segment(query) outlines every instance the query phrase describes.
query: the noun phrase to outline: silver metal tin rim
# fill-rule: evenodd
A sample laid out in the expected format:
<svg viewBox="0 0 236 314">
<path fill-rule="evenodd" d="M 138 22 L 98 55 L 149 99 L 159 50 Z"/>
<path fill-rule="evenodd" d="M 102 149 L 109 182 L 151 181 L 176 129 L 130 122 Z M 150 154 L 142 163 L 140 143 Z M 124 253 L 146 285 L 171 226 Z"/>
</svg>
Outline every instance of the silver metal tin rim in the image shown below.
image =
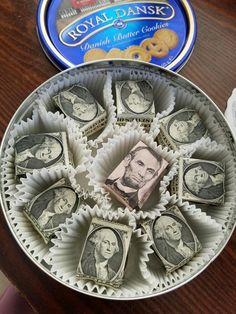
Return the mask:
<svg viewBox="0 0 236 314">
<path fill-rule="evenodd" d="M 105 71 L 119 67 L 124 68 L 124 67 L 129 68 L 150 71 L 153 73 L 157 73 L 160 75 L 167 75 L 172 78 L 174 77 L 177 85 L 184 86 L 189 85 L 198 92 L 199 92 L 210 101 L 216 112 L 226 124 L 231 132 L 232 138 L 232 145 L 236 151 L 236 140 L 230 127 L 223 114 L 214 102 L 199 88 L 193 83 L 179 74 L 170 70 L 152 64 L 148 64 L 144 62 L 134 61 L 129 61 L 123 59 L 119 60 L 115 60 L 92 62 L 80 65 L 71 69 L 67 69 L 57 74 L 42 84 L 27 97 L 19 107 L 11 119 L 3 137 L 0 149 L 0 169 L 2 169 L 3 163 L 4 152 L 7 146 L 10 136 L 11 129 L 13 125 L 22 119 L 25 115 L 29 115 L 32 111 L 33 101 L 38 90 L 44 86 L 49 82 L 56 80 L 68 72 L 76 71 L 80 69 L 84 71 L 95 70 Z M 196 277 L 211 264 L 222 251 L 228 242 L 236 226 L 236 213 L 234 214 L 232 227 L 225 233 L 225 237 L 218 246 L 218 252 L 200 269 L 189 278 L 171 288 L 158 292 L 148 294 L 143 296 L 118 298 L 101 295 L 92 292 L 88 292 L 83 290 L 79 290 L 75 287 L 70 285 L 49 272 L 50 271 L 35 259 L 30 254 L 20 241 L 12 225 L 7 213 L 9 209 L 3 190 L 3 181 L 4 179 L 0 171 L 0 203 L 4 216 L 12 234 L 18 244 L 22 250 L 31 261 L 49 276 L 64 285 L 78 292 L 91 296 L 104 299 L 115 300 L 135 300 L 144 299 L 161 295 L 174 290 L 189 282 Z"/>
<path fill-rule="evenodd" d="M 37 31 L 40 43 L 45 53 L 50 61 L 60 70 L 69 68 L 77 66 L 71 62 L 56 48 L 51 40 L 47 30 L 46 21 L 47 11 L 51 0 L 41 0 L 38 7 L 37 18 Z M 196 17 L 193 9 L 189 1 L 190 0 L 180 0 L 182 6 L 186 14 L 188 20 L 188 24 L 189 30 L 185 45 L 181 52 L 174 60 L 174 61 L 165 68 L 169 70 L 179 71 L 186 63 L 189 59 L 195 44 L 197 33 L 197 28 Z"/>
</svg>

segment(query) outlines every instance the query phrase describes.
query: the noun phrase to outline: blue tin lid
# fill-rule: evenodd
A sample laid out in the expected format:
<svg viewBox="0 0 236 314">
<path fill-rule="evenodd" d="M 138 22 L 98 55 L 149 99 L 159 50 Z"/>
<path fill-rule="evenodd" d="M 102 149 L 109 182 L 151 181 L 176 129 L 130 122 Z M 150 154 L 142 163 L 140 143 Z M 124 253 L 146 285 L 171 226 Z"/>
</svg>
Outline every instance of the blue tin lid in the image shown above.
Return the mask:
<svg viewBox="0 0 236 314">
<path fill-rule="evenodd" d="M 37 26 L 39 38 L 45 53 L 58 68 L 64 69 L 96 60 L 113 59 L 129 59 L 143 61 L 164 67 L 168 69 L 177 71 L 185 64 L 193 49 L 196 38 L 196 17 L 188 0 L 140 1 L 108 0 L 41 0 L 38 7 L 37 18 Z"/>
</svg>

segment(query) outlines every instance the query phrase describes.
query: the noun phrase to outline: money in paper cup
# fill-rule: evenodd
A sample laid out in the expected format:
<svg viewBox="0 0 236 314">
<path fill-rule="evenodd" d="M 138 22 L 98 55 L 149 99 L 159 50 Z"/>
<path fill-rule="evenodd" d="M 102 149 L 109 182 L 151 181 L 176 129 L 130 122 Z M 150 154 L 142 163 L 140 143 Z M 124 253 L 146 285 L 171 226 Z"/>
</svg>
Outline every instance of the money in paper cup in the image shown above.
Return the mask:
<svg viewBox="0 0 236 314">
<path fill-rule="evenodd" d="M 27 135 L 17 138 L 15 145 L 15 172 L 16 176 L 23 176 L 27 173 L 32 173 L 34 169 L 50 168 L 57 165 L 64 166 L 68 166 L 69 162 L 69 157 L 67 141 L 66 132 L 59 132 L 57 133 L 51 133 L 33 134 Z"/>
<path fill-rule="evenodd" d="M 193 231 L 190 227 L 177 206 L 173 205 L 160 216 L 153 220 L 150 220 L 142 224 L 143 227 L 149 237 L 153 242 L 153 248 L 155 252 L 158 256 L 166 268 L 167 272 L 171 272 L 177 269 L 185 264 L 192 259 L 195 254 L 200 251 L 201 245 L 197 237 Z"/>
<path fill-rule="evenodd" d="M 40 234 L 43 238 L 46 244 L 48 243 L 55 232 L 59 230 L 61 224 L 75 212 L 77 212 L 80 201 L 78 196 L 69 184 L 66 179 L 62 179 L 41 193 L 35 196 L 24 208 L 24 212 L 27 217 L 32 223 L 34 227 Z"/>
<path fill-rule="evenodd" d="M 178 176 L 171 183 L 171 188 L 172 194 L 177 194 L 179 198 L 184 200 L 191 201 L 199 203 L 214 204 L 216 205 L 224 203 L 225 183 L 225 167 L 224 163 L 220 162 L 199 159 L 187 158 L 180 158 L 179 171 Z"/>
<path fill-rule="evenodd" d="M 93 280 L 95 283 L 116 288 L 118 288 L 122 283 L 129 246 L 132 233 L 132 228 L 126 225 L 95 218 L 92 219 L 85 242 L 80 259 L 77 271 L 77 277 L 84 279 Z"/>
<path fill-rule="evenodd" d="M 117 81 L 115 84 L 116 94 L 117 116 L 117 122 L 119 125 L 123 125 L 127 122 L 135 119 L 140 122 L 145 128 L 149 129 L 152 121 L 155 116 L 155 109 L 153 92 L 153 88 L 150 82 L 145 80 L 135 81 L 128 80 L 130 81 Z"/>
<path fill-rule="evenodd" d="M 93 96 L 88 89 L 83 86 L 77 84 L 72 86 L 69 88 L 62 91 L 57 95 L 53 97 L 55 103 L 60 109 L 64 115 L 68 116 L 74 120 L 80 128 L 84 135 L 89 136 L 101 129 L 105 126 L 107 119 L 107 114 L 105 110 L 98 102 Z"/>
<path fill-rule="evenodd" d="M 191 144 L 204 137 L 208 137 L 208 131 L 199 115 L 195 110 L 184 108 L 160 120 L 161 124 L 160 125 L 160 132 L 157 138 L 158 143 L 164 146 L 168 146 L 172 149 L 176 150 L 182 146 L 185 146 Z"/>
<path fill-rule="evenodd" d="M 113 171 L 106 180 L 104 187 L 116 197 L 121 202 L 131 210 L 140 210 L 145 202 L 148 198 L 155 187 L 161 179 L 166 171 L 168 164 L 168 162 L 152 149 L 140 140 L 130 151 L 124 159 Z"/>
</svg>

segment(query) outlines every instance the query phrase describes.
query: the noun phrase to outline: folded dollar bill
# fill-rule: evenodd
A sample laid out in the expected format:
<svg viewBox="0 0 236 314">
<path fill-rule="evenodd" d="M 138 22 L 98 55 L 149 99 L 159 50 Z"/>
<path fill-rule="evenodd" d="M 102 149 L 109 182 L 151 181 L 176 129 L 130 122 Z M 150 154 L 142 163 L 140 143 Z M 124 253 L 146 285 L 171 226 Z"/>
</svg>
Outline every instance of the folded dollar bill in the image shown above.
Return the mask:
<svg viewBox="0 0 236 314">
<path fill-rule="evenodd" d="M 142 226 L 150 238 L 153 242 L 153 248 L 155 252 L 162 262 L 168 272 L 171 272 L 182 266 L 192 259 L 195 254 L 200 251 L 201 245 L 199 241 L 193 231 L 190 227 L 177 206 L 173 205 L 154 220 L 150 220 L 142 224 Z"/>
<path fill-rule="evenodd" d="M 105 109 L 101 106 L 88 89 L 78 84 L 72 86 L 69 88 L 59 92 L 56 96 L 53 97 L 54 102 L 58 108 L 62 111 L 64 115 L 69 117 L 73 119 L 77 124 L 80 128 L 84 135 L 89 136 L 93 134 L 104 127 L 105 127 L 107 120 L 107 113 Z"/>
<path fill-rule="evenodd" d="M 31 173 L 35 169 L 49 168 L 53 167 L 57 165 L 64 166 L 68 166 L 69 162 L 69 157 L 67 141 L 67 137 L 65 132 L 60 132 L 56 133 L 50 133 L 32 134 L 23 136 L 17 138 L 15 145 L 15 172 L 16 176 L 23 176 L 27 173 Z"/>
<path fill-rule="evenodd" d="M 201 203 L 212 204 L 220 204 L 224 202 L 225 184 L 225 167 L 224 163 L 220 162 L 199 159 L 187 158 L 180 158 L 179 165 L 179 170 L 178 174 L 175 178 L 171 183 L 171 190 L 172 194 L 177 194 L 180 199 Z"/>
<path fill-rule="evenodd" d="M 155 109 L 153 92 L 153 88 L 151 84 L 147 80 L 133 81 L 129 81 L 118 81 L 115 83 L 116 95 L 117 117 L 117 123 L 120 125 L 124 125 L 128 121 L 136 120 L 140 122 L 148 130 L 152 121 L 155 116 Z"/>
<path fill-rule="evenodd" d="M 47 244 L 55 233 L 55 232 L 59 230 L 61 224 L 65 222 L 66 218 L 69 218 L 73 213 L 78 211 L 80 200 L 77 194 L 72 188 L 69 183 L 66 179 L 62 179 L 57 182 L 42 192 L 37 195 L 26 205 L 24 209 L 24 213 L 31 222 L 33 226 L 39 233 Z"/>
<path fill-rule="evenodd" d="M 181 146 L 185 146 L 191 144 L 204 137 L 208 137 L 208 131 L 199 115 L 195 110 L 191 109 L 184 108 L 160 120 L 160 132 L 157 137 L 157 142 L 163 146 L 167 146 L 174 150 L 178 150 Z"/>
<path fill-rule="evenodd" d="M 99 219 L 95 217 L 92 219 L 84 245 L 77 270 L 77 277 L 79 278 L 93 280 L 95 283 L 113 287 L 114 288 L 118 288 L 122 283 L 129 246 L 132 233 L 132 228 L 128 226 L 114 222 Z"/>
</svg>

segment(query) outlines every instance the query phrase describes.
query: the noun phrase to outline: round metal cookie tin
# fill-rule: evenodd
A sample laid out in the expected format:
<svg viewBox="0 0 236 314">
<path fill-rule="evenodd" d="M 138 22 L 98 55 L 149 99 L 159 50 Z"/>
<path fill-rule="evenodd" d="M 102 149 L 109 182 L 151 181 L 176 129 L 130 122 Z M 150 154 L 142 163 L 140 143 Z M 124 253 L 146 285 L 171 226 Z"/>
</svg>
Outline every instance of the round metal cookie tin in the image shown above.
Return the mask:
<svg viewBox="0 0 236 314">
<path fill-rule="evenodd" d="M 177 71 L 186 63 L 193 49 L 196 39 L 196 18 L 192 6 L 188 0 L 140 1 L 110 0 L 41 0 L 38 7 L 37 18 L 37 26 L 39 39 L 46 54 L 53 63 L 60 69 L 66 69 L 84 63 L 107 59 L 128 59 L 150 63 L 172 70 Z"/>
<path fill-rule="evenodd" d="M 123 60 L 93 62 L 68 69 L 59 73 L 45 82 L 29 95 L 19 107 L 9 123 L 3 138 L 0 149 L 0 204 L 7 223 L 17 243 L 26 255 L 42 270 L 48 275 L 63 285 L 81 293 L 100 298 L 114 300 L 130 300 L 147 298 L 160 295 L 171 291 L 187 283 L 197 276 L 209 266 L 222 251 L 232 235 L 236 221 L 236 201 L 234 195 L 236 180 L 236 158 L 235 139 L 222 112 L 206 94 L 191 82 L 180 75 L 164 68 L 145 63 Z M 195 147 L 196 151 L 191 148 L 191 158 L 195 153 L 200 158 L 224 162 L 226 177 L 224 196 L 224 203 L 217 206 L 182 202 L 173 195 L 168 199 L 169 192 L 162 191 L 165 195 L 165 203 L 174 204 L 181 207 L 182 214 L 191 226 L 201 242 L 202 248 L 192 260 L 172 273 L 166 273 L 149 246 L 150 242 L 141 233 L 138 226 L 139 218 L 128 213 L 120 212 L 121 216 L 115 210 L 115 216 L 109 215 L 105 217 L 116 217 L 115 221 L 120 218 L 122 222 L 134 226 L 133 241 L 125 272 L 126 279 L 119 289 L 107 289 L 103 286 L 78 283 L 76 272 L 86 231 L 93 215 L 104 215 L 94 210 L 83 210 L 67 220 L 51 245 L 47 245 L 32 226 L 22 209 L 35 194 L 39 193 L 42 188 L 60 178 L 68 176 L 68 168 L 57 168 L 49 170 L 42 169 L 29 175 L 19 184 L 15 177 L 15 157 L 13 147 L 16 137 L 39 132 L 60 132 L 66 129 L 74 139 L 75 128 L 70 128 L 65 119 L 61 117 L 52 105 L 51 98 L 66 86 L 74 85 L 80 81 L 89 84 L 92 93 L 97 89 L 98 83 L 103 87 L 107 79 L 112 79 L 113 84 L 116 80 L 127 80 L 134 79 L 135 74 L 139 79 L 146 78 L 157 80 L 159 88 L 164 89 L 162 105 L 158 104 L 157 108 L 167 115 L 171 113 L 173 109 L 168 98 L 173 95 L 176 105 L 197 110 L 204 116 L 204 121 L 211 132 L 211 137 L 206 142 L 207 150 L 203 143 Z M 113 136 L 113 146 L 119 144 L 118 138 L 124 139 L 124 132 L 117 136 L 118 125 L 109 128 L 112 133 L 106 133 L 102 147 L 109 144 Z M 75 152 L 85 150 L 85 139 L 76 135 Z M 155 139 L 155 134 L 138 130 L 151 144 Z M 108 159 L 104 158 L 102 170 L 106 169 L 109 165 Z M 112 150 L 107 146 L 106 157 L 110 155 Z M 133 131 L 137 142 L 137 130 L 134 125 Z M 113 89 L 112 84 L 108 84 L 111 94 Z M 127 142 L 132 138 L 128 134 Z M 45 102 L 39 101 L 43 98 Z M 75 164 L 76 169 L 79 164 Z"/>
</svg>

